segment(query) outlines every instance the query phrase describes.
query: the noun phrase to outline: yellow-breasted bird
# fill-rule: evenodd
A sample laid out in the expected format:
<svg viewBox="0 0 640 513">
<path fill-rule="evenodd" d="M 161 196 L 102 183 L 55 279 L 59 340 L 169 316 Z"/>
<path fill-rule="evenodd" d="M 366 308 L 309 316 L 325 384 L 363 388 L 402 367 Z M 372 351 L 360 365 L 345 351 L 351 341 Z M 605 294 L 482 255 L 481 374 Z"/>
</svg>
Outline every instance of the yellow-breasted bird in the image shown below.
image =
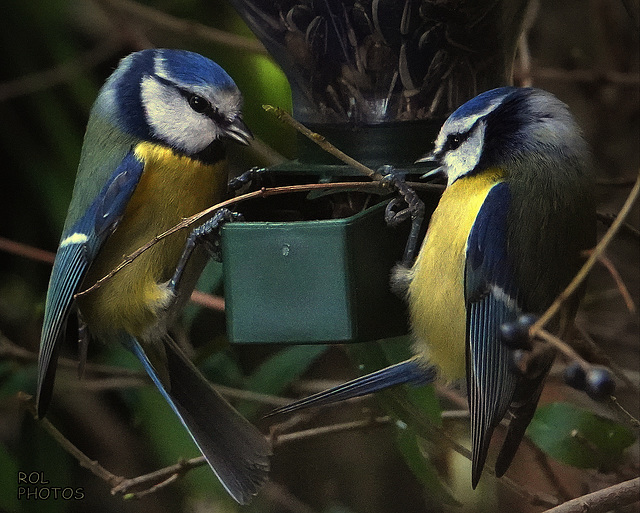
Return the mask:
<svg viewBox="0 0 640 513">
<path fill-rule="evenodd" d="M 67 319 L 74 306 L 79 310 L 81 321 L 91 337 L 107 342 L 120 342 L 136 355 L 168 403 L 176 413 L 226 489 L 239 503 L 246 503 L 268 477 L 270 448 L 266 438 L 213 389 L 174 341 L 169 333 L 183 304 L 188 300 L 208 256 L 202 246 L 191 244 L 207 230 L 199 229 L 195 238 L 182 231 L 161 240 L 96 289 L 75 299 L 73 295 L 88 287 L 117 266 L 123 258 L 178 222 L 222 200 L 227 192 L 227 168 L 223 138 L 247 144 L 251 135 L 241 117 L 242 95 L 233 81 L 219 65 L 198 54 L 180 50 L 148 49 L 126 56 L 103 86 L 90 114 L 73 194 L 50 280 L 41 340 L 37 392 L 37 411 L 43 417 L 51 400 L 57 358 Z"/>
<path fill-rule="evenodd" d="M 412 267 L 398 270 L 396 280 L 405 284 L 416 357 L 276 410 L 280 413 L 361 395 L 402 383 L 423 383 L 434 379 L 438 372 L 447 382 L 466 377 L 471 420 L 472 486 L 478 485 L 494 430 L 506 415 L 510 424 L 495 465 L 498 477 L 507 470 L 535 411 L 545 379 L 556 353 L 550 348 L 531 353 L 526 369 L 515 366 L 513 348 L 504 342 L 504 328 L 531 319 L 530 314 L 541 314 L 567 285 L 584 261 L 584 252 L 595 244 L 594 182 L 587 145 L 567 107 L 550 93 L 534 88 L 503 87 L 484 92 L 458 108 L 443 124 L 432 152 L 418 161 L 438 163 L 438 167 L 427 175 L 446 174 L 446 188 L 432 217 L 422 246 Z M 565 303 L 560 330 L 570 326 L 579 301 L 577 296 Z"/>
</svg>

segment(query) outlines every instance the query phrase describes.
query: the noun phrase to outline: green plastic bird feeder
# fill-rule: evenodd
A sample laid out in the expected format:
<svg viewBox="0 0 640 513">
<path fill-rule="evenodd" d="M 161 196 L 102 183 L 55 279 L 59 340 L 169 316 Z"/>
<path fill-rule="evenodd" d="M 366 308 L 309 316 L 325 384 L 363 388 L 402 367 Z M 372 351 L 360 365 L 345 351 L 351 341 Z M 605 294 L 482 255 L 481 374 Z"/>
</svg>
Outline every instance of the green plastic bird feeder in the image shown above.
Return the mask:
<svg viewBox="0 0 640 513">
<path fill-rule="evenodd" d="M 294 117 L 329 140 L 347 154 L 374 169 L 389 164 L 416 179 L 427 170 L 412 163 L 428 151 L 444 119 L 457 106 L 484 90 L 510 83 L 513 58 L 527 0 L 477 1 L 465 6 L 414 0 L 326 0 L 322 2 L 281 0 L 232 0 L 233 5 L 285 72 L 291 85 Z M 221 229 L 228 336 L 232 343 L 346 343 L 380 339 L 407 333 L 407 315 L 402 300 L 390 291 L 389 280 L 393 266 L 402 259 L 409 226 L 388 227 L 383 212 L 390 196 L 355 190 L 333 194 L 284 196 L 260 199 L 241 205 L 247 222 L 228 223 Z M 366 179 L 304 138 L 298 137 L 298 159 L 270 168 L 267 179 L 274 185 L 362 180 Z M 424 194 L 426 221 L 438 202 L 437 194 Z"/>
</svg>

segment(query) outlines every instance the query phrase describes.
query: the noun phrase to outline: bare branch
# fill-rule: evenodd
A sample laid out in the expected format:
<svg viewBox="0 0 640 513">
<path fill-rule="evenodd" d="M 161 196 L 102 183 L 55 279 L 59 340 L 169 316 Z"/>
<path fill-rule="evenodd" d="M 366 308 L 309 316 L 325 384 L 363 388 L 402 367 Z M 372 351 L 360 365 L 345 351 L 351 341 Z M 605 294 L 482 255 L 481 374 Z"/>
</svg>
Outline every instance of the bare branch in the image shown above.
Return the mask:
<svg viewBox="0 0 640 513">
<path fill-rule="evenodd" d="M 636 313 L 636 306 L 628 289 L 622 279 L 613 262 L 603 253 L 599 256 L 599 261 L 607 270 L 613 279 L 625 303 L 627 308 L 631 314 Z"/>
<path fill-rule="evenodd" d="M 217 311 L 224 312 L 225 308 L 225 299 L 222 297 L 216 296 L 209 294 L 196 290 L 194 290 L 191 295 L 191 301 L 199 305 L 207 308 L 213 310 Z"/>
<path fill-rule="evenodd" d="M 105 8 L 114 10 L 129 17 L 133 17 L 148 24 L 173 33 L 193 37 L 234 48 L 239 50 L 262 54 L 267 54 L 266 49 L 258 40 L 238 35 L 213 28 L 203 24 L 175 17 L 153 8 L 127 0 L 98 0 Z"/>
<path fill-rule="evenodd" d="M 26 408 L 40 424 L 43 428 L 64 450 L 75 458 L 82 467 L 86 468 L 112 486 L 117 486 L 124 478 L 113 474 L 103 467 L 96 461 L 89 458 L 72 443 L 50 422 L 46 419 L 38 419 L 35 403 L 33 397 L 23 392 L 18 392 L 18 399 L 23 402 Z"/>
<path fill-rule="evenodd" d="M 640 191 L 640 172 L 639 172 L 635 183 L 617 217 L 600 241 L 596 246 L 583 266 L 566 288 L 543 314 L 531 327 L 529 331 L 531 338 L 535 337 L 549 321 L 552 318 L 556 315 L 566 300 L 572 296 L 575 291 L 579 288 L 595 264 L 611 242 L 623 223 L 630 210 L 637 198 Z"/>
<path fill-rule="evenodd" d="M 206 460 L 203 455 L 202 456 L 180 461 L 176 464 L 162 468 L 153 472 L 128 479 L 122 478 L 120 482 L 116 483 L 111 490 L 112 495 L 120 494 L 125 495 L 125 498 L 136 498 L 156 491 L 173 482 L 176 478 L 190 470 L 206 464 Z M 140 492 L 130 492 L 131 489 L 149 485 L 150 483 L 154 484 Z"/>
<path fill-rule="evenodd" d="M 636 503 L 640 501 L 640 477 L 626 481 L 592 493 L 576 498 L 546 511 L 545 513 L 605 513 L 615 508 L 619 508 Z"/>
<path fill-rule="evenodd" d="M 317 133 L 312 131 L 296 120 L 283 109 L 269 105 L 263 105 L 263 109 L 268 112 L 272 113 L 280 120 L 292 127 L 318 145 L 324 150 L 355 169 L 374 180 L 380 180 L 383 176 L 372 169 L 362 164 L 346 154 L 327 141 L 325 137 Z"/>
<path fill-rule="evenodd" d="M 107 39 L 93 49 L 81 54 L 75 58 L 50 69 L 25 75 L 14 80 L 0 83 L 0 101 L 30 94 L 50 88 L 56 85 L 70 81 L 85 72 L 89 69 L 116 55 L 122 50 L 124 43 L 121 39 Z"/>
</svg>

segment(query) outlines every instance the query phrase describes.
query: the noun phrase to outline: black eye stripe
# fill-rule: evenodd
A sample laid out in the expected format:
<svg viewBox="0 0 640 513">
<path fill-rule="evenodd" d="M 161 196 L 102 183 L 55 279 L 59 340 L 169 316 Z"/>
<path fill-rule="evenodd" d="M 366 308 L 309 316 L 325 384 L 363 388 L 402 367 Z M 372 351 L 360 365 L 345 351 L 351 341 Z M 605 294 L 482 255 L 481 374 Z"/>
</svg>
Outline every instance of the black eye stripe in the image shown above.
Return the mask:
<svg viewBox="0 0 640 513">
<path fill-rule="evenodd" d="M 469 132 L 464 133 L 449 134 L 443 147 L 443 151 L 453 151 L 460 147 L 460 145 L 469 137 Z"/>
<path fill-rule="evenodd" d="M 450 151 L 454 151 L 458 149 L 476 130 L 479 124 L 485 122 L 481 119 L 475 122 L 466 132 L 449 133 L 443 145 L 441 152 L 444 153 Z"/>
<path fill-rule="evenodd" d="M 212 105 L 208 100 L 201 96 L 184 90 L 180 90 L 182 95 L 186 98 L 190 106 L 195 112 L 206 115 L 208 117 L 218 124 L 225 124 L 228 122 L 224 114 L 220 112 L 218 108 Z"/>
<path fill-rule="evenodd" d="M 169 86 L 178 90 L 181 95 L 185 98 L 191 108 L 197 113 L 205 115 L 218 124 L 225 125 L 230 123 L 222 112 L 210 102 L 202 96 L 182 88 L 178 86 L 174 83 L 162 77 L 155 75 L 154 78 L 163 84 Z"/>
</svg>

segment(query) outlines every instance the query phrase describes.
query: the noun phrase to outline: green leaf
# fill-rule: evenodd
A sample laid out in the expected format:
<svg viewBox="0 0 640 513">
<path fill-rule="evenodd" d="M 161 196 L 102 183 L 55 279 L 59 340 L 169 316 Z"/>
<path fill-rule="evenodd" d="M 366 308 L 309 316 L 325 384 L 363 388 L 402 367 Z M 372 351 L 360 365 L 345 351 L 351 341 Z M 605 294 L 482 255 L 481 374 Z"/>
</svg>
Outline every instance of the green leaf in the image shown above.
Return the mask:
<svg viewBox="0 0 640 513">
<path fill-rule="evenodd" d="M 597 468 L 605 471 L 614 469 L 619 463 L 624 450 L 637 439 L 628 428 L 613 421 L 567 403 L 556 402 L 538 408 L 527 432 L 532 441 L 553 458 L 577 468 Z"/>
<path fill-rule="evenodd" d="M 425 454 L 425 450 L 421 445 L 421 439 L 414 429 L 408 426 L 399 426 L 397 433 L 397 445 L 403 456 L 405 461 L 413 473 L 428 491 L 431 500 L 442 504 L 455 505 L 460 505 L 455 499 L 448 488 L 444 485 L 435 467 Z"/>
<path fill-rule="evenodd" d="M 36 386 L 36 365 L 31 365 L 24 367 L 19 367 L 14 362 L 6 361 L 0 363 L 0 399 L 13 396 L 19 391 L 25 391 L 29 393 L 33 393 Z"/>
<path fill-rule="evenodd" d="M 396 424 L 398 428 L 398 447 L 408 465 L 434 502 L 450 505 L 459 504 L 444 484 L 430 458 L 431 449 L 442 443 L 440 432 L 441 423 L 441 407 L 432 385 L 418 387 L 410 386 L 397 386 L 376 394 L 376 398 L 387 412 L 399 420 Z M 353 344 L 348 346 L 349 355 L 359 363 L 359 369 L 364 373 L 374 371 L 410 358 L 413 354 L 411 350 L 411 339 L 407 336 L 363 344 Z"/>
<path fill-rule="evenodd" d="M 4 444 L 0 444 L 0 482 L 6 484 L 0 487 L 0 511 L 18 511 L 18 505 L 17 494 L 15 487 L 9 485 L 17 482 L 18 474 L 18 467 L 16 461 L 8 452 Z"/>
<path fill-rule="evenodd" d="M 145 433 L 152 449 L 154 458 L 157 462 L 158 467 L 172 465 L 183 459 L 199 456 L 200 452 L 179 419 L 155 387 L 149 386 L 137 390 L 136 419 Z M 189 496 L 213 498 L 217 501 L 221 501 L 232 510 L 234 503 L 207 464 L 185 473 L 177 483 L 173 484 L 176 494 L 186 490 Z"/>
<path fill-rule="evenodd" d="M 280 395 L 290 383 L 301 376 L 317 358 L 326 352 L 329 346 L 325 345 L 294 345 L 280 351 L 262 363 L 247 380 L 245 385 L 248 390 L 274 395 Z M 259 406 L 255 403 L 245 402 L 238 405 L 238 410 L 246 416 L 251 417 L 256 414 Z"/>
</svg>

